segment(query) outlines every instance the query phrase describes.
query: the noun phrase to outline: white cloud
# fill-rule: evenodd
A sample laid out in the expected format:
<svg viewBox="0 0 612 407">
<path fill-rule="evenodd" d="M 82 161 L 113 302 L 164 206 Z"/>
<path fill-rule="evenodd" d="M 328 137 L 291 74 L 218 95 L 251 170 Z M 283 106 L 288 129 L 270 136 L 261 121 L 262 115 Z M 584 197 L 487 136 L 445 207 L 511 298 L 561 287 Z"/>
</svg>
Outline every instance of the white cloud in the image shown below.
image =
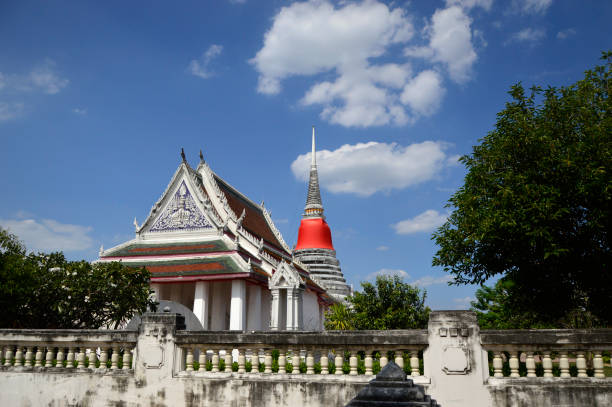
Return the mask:
<svg viewBox="0 0 612 407">
<path fill-rule="evenodd" d="M 0 225 L 19 237 L 20 240 L 24 241 L 28 250 L 35 251 L 71 251 L 89 249 L 92 245 L 93 241 L 89 234 L 93 229 L 90 227 L 62 223 L 49 219 L 44 219 L 39 221 L 31 219 L 0 219 Z"/>
<path fill-rule="evenodd" d="M 436 72 L 431 70 L 426 70 L 420 73 L 406 84 L 400 98 L 403 103 L 409 106 L 415 113 L 425 116 L 430 116 L 438 109 L 445 92 L 440 75 Z"/>
<path fill-rule="evenodd" d="M 472 297 L 468 296 L 461 298 L 454 298 L 453 301 L 455 304 L 455 308 L 458 309 L 467 309 L 471 306 L 471 302 L 476 300 Z"/>
<path fill-rule="evenodd" d="M 86 115 L 87 113 L 87 109 L 85 108 L 76 108 L 72 109 L 72 112 L 78 115 Z"/>
<path fill-rule="evenodd" d="M 420 232 L 429 232 L 443 224 L 447 218 L 447 214 L 442 214 L 434 210 L 430 209 L 410 219 L 403 220 L 397 223 L 392 225 L 397 234 L 412 234 Z"/>
<path fill-rule="evenodd" d="M 363 127 L 391 124 L 401 125 L 409 122 L 404 108 L 398 101 L 399 93 L 411 74 L 410 65 L 403 63 L 376 63 L 375 59 L 384 55 L 389 56 L 388 52 L 393 45 L 407 42 L 413 36 L 413 26 L 405 11 L 400 8 L 391 9 L 386 5 L 377 1 L 368 0 L 357 3 L 341 3 L 338 7 L 326 0 L 315 0 L 293 4 L 282 8 L 274 18 L 272 26 L 265 35 L 264 44 L 251 62 L 259 73 L 258 92 L 265 94 L 278 94 L 281 90 L 281 81 L 292 76 L 310 76 L 322 73 L 332 73 L 334 79 L 316 83 L 307 91 L 301 101 L 303 106 L 322 105 L 321 117 L 328 121 L 348 127 L 352 126 Z"/>
<path fill-rule="evenodd" d="M 514 42 L 531 43 L 536 43 L 541 40 L 547 35 L 544 29 L 536 29 L 528 27 L 513 34 L 506 42 L 506 44 Z"/>
<path fill-rule="evenodd" d="M 481 7 L 486 10 L 490 10 L 491 6 L 492 6 L 493 0 L 446 0 L 446 5 L 449 6 L 457 5 L 462 7 L 466 9 L 470 9 L 474 7 Z"/>
<path fill-rule="evenodd" d="M 567 38 L 576 34 L 576 30 L 573 28 L 569 28 L 558 32 L 556 36 L 557 38 L 562 40 Z"/>
<path fill-rule="evenodd" d="M 28 92 L 39 91 L 48 94 L 56 94 L 69 84 L 69 80 L 61 77 L 56 71 L 56 64 L 53 60 L 47 59 L 43 63 L 36 67 L 26 74 L 15 74 L 5 75 L 0 72 L 0 89 L 5 87 L 22 92 Z"/>
<path fill-rule="evenodd" d="M 452 80 L 458 83 L 465 83 L 470 79 L 473 65 L 477 58 L 472 42 L 471 20 L 464 9 L 457 5 L 451 5 L 446 8 L 436 10 L 429 24 L 425 29 L 425 36 L 429 38 L 429 44 L 425 46 L 415 46 L 407 47 L 404 51 L 404 56 L 426 59 L 445 66 Z M 483 36 L 479 34 L 481 42 L 486 43 Z"/>
<path fill-rule="evenodd" d="M 20 102 L 0 102 L 0 122 L 10 120 L 16 118 L 22 114 L 24 108 L 24 104 Z"/>
<path fill-rule="evenodd" d="M 391 269 L 383 268 L 375 272 L 368 274 L 366 277 L 367 280 L 374 280 L 376 277 L 381 276 L 398 276 L 403 279 L 408 278 L 410 278 L 410 276 L 406 271 L 399 269 Z"/>
<path fill-rule="evenodd" d="M 446 284 L 454 279 L 451 275 L 446 275 L 442 277 L 437 277 L 427 276 L 420 278 L 409 284 L 411 284 L 420 287 L 425 287 L 433 285 L 442 284 Z"/>
<path fill-rule="evenodd" d="M 223 47 L 220 45 L 212 44 L 203 54 L 199 60 L 192 60 L 188 67 L 189 72 L 194 75 L 205 79 L 211 77 L 214 73 L 210 70 L 209 66 L 212 60 L 221 54 Z"/>
<path fill-rule="evenodd" d="M 56 94 L 63 88 L 68 85 L 69 81 L 68 79 L 62 78 L 55 72 L 55 63 L 51 60 L 46 60 L 42 65 L 32 70 L 29 74 L 25 83 L 25 88 L 37 89 L 49 94 Z"/>
<path fill-rule="evenodd" d="M 388 251 L 389 249 L 389 247 L 384 245 L 381 245 L 376 248 L 377 251 Z"/>
<path fill-rule="evenodd" d="M 512 7 L 517 11 L 526 14 L 535 14 L 544 13 L 549 8 L 552 3 L 552 0 L 513 0 Z"/>
<path fill-rule="evenodd" d="M 393 189 L 401 189 L 430 180 L 436 176 L 446 166 L 447 156 L 444 150 L 449 146 L 443 142 L 424 141 L 426 142 L 412 144 L 404 147 L 395 143 L 383 143 L 377 142 L 359 143 L 352 145 L 346 144 L 333 151 L 325 150 L 317 151 L 317 162 L 321 185 L 332 193 L 349 193 L 364 197 L 369 196 L 379 191 L 389 191 Z M 311 152 L 298 156 L 291 165 L 291 169 L 296 179 L 307 182 L 309 174 Z"/>
</svg>

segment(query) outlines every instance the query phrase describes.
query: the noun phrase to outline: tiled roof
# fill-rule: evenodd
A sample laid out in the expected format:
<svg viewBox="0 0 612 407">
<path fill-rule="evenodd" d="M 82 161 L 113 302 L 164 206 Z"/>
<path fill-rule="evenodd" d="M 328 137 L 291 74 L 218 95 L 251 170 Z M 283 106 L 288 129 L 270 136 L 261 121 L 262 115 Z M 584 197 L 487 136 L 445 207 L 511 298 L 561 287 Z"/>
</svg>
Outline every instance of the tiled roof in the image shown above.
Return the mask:
<svg viewBox="0 0 612 407">
<path fill-rule="evenodd" d="M 152 278 L 158 277 L 189 276 L 219 274 L 226 274 L 241 273 L 242 271 L 234 261 L 226 257 L 214 258 L 183 259 L 163 261 L 150 261 L 144 260 L 141 262 L 130 262 L 125 264 L 130 267 L 136 267 L 145 266 L 150 272 Z"/>
<path fill-rule="evenodd" d="M 225 243 L 221 240 L 216 240 L 212 241 L 192 242 L 167 243 L 169 242 L 161 243 L 137 242 L 105 252 L 101 258 L 112 257 L 127 257 L 150 256 L 162 255 L 185 254 L 206 253 L 228 251 L 229 249 Z"/>
<path fill-rule="evenodd" d="M 266 221 L 261 207 L 251 201 L 221 178 L 215 174 L 215 180 L 221 190 L 225 195 L 229 205 L 234 213 L 239 217 L 244 209 L 245 211 L 245 217 L 243 221 L 242 226 L 251 233 L 256 236 L 264 239 L 264 241 L 278 250 L 290 256 L 283 248 L 282 244 L 278 240 Z"/>
</svg>

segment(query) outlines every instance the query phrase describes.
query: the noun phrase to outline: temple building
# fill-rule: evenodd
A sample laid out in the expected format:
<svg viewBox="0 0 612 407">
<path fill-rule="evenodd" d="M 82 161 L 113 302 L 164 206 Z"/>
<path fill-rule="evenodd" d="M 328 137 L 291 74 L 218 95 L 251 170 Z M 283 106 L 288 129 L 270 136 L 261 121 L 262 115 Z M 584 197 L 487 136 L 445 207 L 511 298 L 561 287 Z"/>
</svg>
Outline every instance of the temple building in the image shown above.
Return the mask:
<svg viewBox="0 0 612 407">
<path fill-rule="evenodd" d="M 316 159 L 315 135 L 313 126 L 312 137 L 312 143 L 311 162 L 308 191 L 305 208 L 298 233 L 298 240 L 293 252 L 293 258 L 308 266 L 311 277 L 319 284 L 337 301 L 344 301 L 347 296 L 351 294 L 351 288 L 346 284 L 332 241 L 331 230 L 326 222 L 320 192 Z"/>
<path fill-rule="evenodd" d="M 121 261 L 128 266 L 144 266 L 151 272 L 151 286 L 159 300 L 168 300 L 180 303 L 193 311 L 205 330 L 323 330 L 324 310 L 335 301 L 337 293 L 344 293 L 335 279 L 328 294 L 324 285 L 331 281 L 316 261 L 315 275 L 322 277 L 315 281 L 304 262 L 312 260 L 306 254 L 310 250 L 324 250 L 323 260 L 335 260 L 330 232 L 322 216 L 322 209 L 317 185 L 318 208 L 307 204 L 307 210 L 320 208 L 320 212 L 305 217 L 301 222 L 319 222 L 327 231 L 326 244 L 323 248 L 307 229 L 316 232 L 317 227 L 305 226 L 301 230 L 295 257 L 271 219 L 263 204 L 256 204 L 212 171 L 201 154 L 197 170 L 190 167 L 181 151 L 182 161 L 161 197 L 153 206 L 146 220 L 140 225 L 134 220 L 135 238 L 108 250 L 100 249 L 99 262 Z M 336 261 L 332 266 L 333 276 L 342 276 Z"/>
</svg>

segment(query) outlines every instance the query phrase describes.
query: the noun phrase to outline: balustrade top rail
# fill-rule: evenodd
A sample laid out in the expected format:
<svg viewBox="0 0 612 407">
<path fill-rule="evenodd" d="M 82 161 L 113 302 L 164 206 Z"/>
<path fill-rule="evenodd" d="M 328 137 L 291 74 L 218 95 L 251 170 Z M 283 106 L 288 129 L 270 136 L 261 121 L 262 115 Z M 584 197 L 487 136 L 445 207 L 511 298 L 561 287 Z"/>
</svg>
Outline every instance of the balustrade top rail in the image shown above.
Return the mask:
<svg viewBox="0 0 612 407">
<path fill-rule="evenodd" d="M 106 330 L 90 329 L 86 330 L 74 329 L 0 329 L 0 344 L 15 344 L 30 345 L 35 346 L 42 343 L 52 343 L 66 345 L 79 346 L 79 344 L 133 344 L 137 342 L 138 338 L 138 332 L 134 331 L 116 330 Z"/>
<path fill-rule="evenodd" d="M 277 346 L 308 345 L 321 347 L 328 346 L 357 346 L 361 347 L 384 346 L 405 346 L 426 347 L 428 343 L 428 334 L 426 329 L 419 329 L 415 330 L 359 331 L 270 331 L 239 332 L 233 331 L 177 331 L 176 336 L 176 343 L 180 345 L 197 345 L 201 344 L 214 345 L 224 345 L 228 344 L 239 345 L 262 345 Z"/>
<path fill-rule="evenodd" d="M 488 350 L 502 349 L 507 350 L 508 346 L 519 347 L 528 347 L 533 350 L 546 349 L 568 349 L 579 348 L 582 350 L 595 350 L 608 349 L 612 348 L 612 329 L 517 329 L 515 330 L 484 330 L 480 331 L 481 344 Z"/>
</svg>

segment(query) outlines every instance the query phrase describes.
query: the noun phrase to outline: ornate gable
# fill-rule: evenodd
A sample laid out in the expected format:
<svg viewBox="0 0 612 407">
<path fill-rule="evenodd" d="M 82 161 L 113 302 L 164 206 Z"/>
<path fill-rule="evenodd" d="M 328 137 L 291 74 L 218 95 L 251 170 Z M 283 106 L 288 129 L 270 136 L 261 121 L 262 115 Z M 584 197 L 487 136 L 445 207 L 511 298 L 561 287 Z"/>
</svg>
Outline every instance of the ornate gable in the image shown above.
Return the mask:
<svg viewBox="0 0 612 407">
<path fill-rule="evenodd" d="M 163 194 L 153 207 L 147 219 L 141 227 L 137 228 L 137 233 L 184 232 L 216 230 L 218 221 L 212 214 L 208 213 L 211 205 L 197 173 L 189 168 L 186 163 L 182 163 L 177 170 L 172 180 Z"/>
<path fill-rule="evenodd" d="M 186 230 L 207 229 L 214 227 L 206 218 L 202 212 L 197 206 L 188 188 L 183 180 L 176 192 L 166 207 L 150 229 L 151 232 Z"/>
<path fill-rule="evenodd" d="M 304 282 L 295 268 L 291 265 L 284 261 L 281 261 L 278 266 L 276 271 L 269 280 L 269 288 L 304 288 Z"/>
</svg>

